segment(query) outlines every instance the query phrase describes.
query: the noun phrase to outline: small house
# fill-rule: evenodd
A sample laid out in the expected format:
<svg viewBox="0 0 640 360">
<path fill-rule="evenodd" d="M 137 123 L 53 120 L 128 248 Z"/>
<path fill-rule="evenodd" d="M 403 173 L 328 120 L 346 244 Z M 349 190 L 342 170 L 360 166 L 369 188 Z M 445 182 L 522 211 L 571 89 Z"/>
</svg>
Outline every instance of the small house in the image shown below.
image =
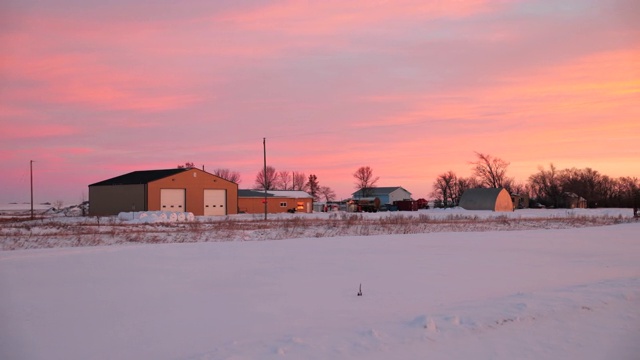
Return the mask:
<svg viewBox="0 0 640 360">
<path fill-rule="evenodd" d="M 398 186 L 394 187 L 378 187 L 366 189 L 364 192 L 363 189 L 357 191 L 352 194 L 353 199 L 372 198 L 377 198 L 380 200 L 380 204 L 392 204 L 396 201 L 409 200 L 411 199 L 411 193 L 401 187 Z"/>
<path fill-rule="evenodd" d="M 566 207 L 570 209 L 577 208 L 587 208 L 587 200 L 584 198 L 574 193 L 570 192 L 567 192 L 563 193 L 563 200 L 565 204 Z"/>
</svg>

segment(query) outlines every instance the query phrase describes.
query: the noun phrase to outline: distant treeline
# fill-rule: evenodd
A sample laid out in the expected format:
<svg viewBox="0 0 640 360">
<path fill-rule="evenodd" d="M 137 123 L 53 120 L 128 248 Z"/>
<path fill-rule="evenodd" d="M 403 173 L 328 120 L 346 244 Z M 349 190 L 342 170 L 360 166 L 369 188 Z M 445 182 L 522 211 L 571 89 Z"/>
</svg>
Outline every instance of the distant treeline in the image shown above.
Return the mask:
<svg viewBox="0 0 640 360">
<path fill-rule="evenodd" d="M 558 170 L 552 163 L 547 170 L 541 168 L 537 173 L 530 176 L 528 183 L 531 198 L 546 206 L 566 207 L 567 193 L 573 193 L 587 200 L 587 207 L 636 207 L 640 205 L 640 181 L 633 177 L 626 177 L 612 178 L 590 168 L 578 169 L 574 168 Z"/>
<path fill-rule="evenodd" d="M 590 168 L 579 169 L 575 168 L 558 170 L 552 163 L 548 169 L 540 168 L 523 183 L 519 183 L 505 174 L 509 163 L 501 159 L 476 152 L 477 160 L 471 163 L 473 167 L 473 176 L 466 178 L 457 176 L 452 170 L 439 175 L 433 185 L 432 195 L 440 206 L 456 206 L 465 190 L 480 187 L 503 187 L 512 194 L 526 195 L 531 199 L 530 206 L 542 205 L 548 207 L 568 207 L 574 194 L 585 199 L 588 207 L 640 207 L 640 181 L 634 177 L 624 177 L 614 178 L 610 177 Z"/>
</svg>

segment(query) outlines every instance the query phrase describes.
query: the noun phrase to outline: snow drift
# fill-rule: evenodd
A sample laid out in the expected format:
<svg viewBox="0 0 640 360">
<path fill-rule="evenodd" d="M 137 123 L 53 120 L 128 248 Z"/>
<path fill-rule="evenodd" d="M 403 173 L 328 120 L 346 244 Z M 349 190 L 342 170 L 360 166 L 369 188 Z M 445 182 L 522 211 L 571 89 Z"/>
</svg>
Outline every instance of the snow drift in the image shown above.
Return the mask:
<svg viewBox="0 0 640 360">
<path fill-rule="evenodd" d="M 177 212 L 155 211 L 148 211 L 144 212 L 120 212 L 117 217 L 121 221 L 129 223 L 147 223 L 170 222 L 177 222 L 194 221 L 195 217 L 193 213 L 189 212 Z"/>
<path fill-rule="evenodd" d="M 637 359 L 640 349 L 640 221 L 609 226 L 513 231 L 456 232 L 288 239 L 277 241 L 230 241 L 182 244 L 143 244 L 5 251 L 0 251 L 0 359 L 152 359 L 156 360 L 233 359 L 580 359 Z M 361 283 L 363 296 L 356 296 Z"/>
</svg>

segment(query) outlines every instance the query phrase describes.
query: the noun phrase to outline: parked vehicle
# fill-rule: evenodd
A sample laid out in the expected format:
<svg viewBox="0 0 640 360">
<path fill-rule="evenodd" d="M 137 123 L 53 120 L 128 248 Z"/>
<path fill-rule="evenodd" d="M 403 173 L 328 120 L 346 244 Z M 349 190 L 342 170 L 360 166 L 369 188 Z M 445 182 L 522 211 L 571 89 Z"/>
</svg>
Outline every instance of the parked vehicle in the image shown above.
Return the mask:
<svg viewBox="0 0 640 360">
<path fill-rule="evenodd" d="M 354 199 L 350 201 L 349 206 L 349 211 L 354 212 L 375 212 L 379 211 L 381 206 L 379 197 L 372 197 L 366 198 Z"/>
</svg>

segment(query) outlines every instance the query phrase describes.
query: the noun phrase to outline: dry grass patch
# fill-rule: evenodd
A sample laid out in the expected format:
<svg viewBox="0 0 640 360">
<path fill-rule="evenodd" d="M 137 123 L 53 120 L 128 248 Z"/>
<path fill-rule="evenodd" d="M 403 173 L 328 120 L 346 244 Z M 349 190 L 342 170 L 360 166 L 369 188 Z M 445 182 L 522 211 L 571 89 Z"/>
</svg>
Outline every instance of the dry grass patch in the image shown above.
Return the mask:
<svg viewBox="0 0 640 360">
<path fill-rule="evenodd" d="M 134 224 L 121 222 L 113 217 L 88 217 L 75 221 L 62 221 L 46 218 L 30 221 L 0 221 L 0 249 L 5 250 L 77 246 L 92 246 L 134 243 L 168 243 L 272 240 L 310 237 L 361 236 L 388 234 L 409 234 L 439 232 L 501 231 L 539 229 L 555 229 L 609 225 L 632 221 L 621 216 L 574 216 L 539 218 L 514 218 L 506 216 L 500 216 L 484 219 L 471 215 L 452 214 L 443 218 L 433 218 L 425 214 L 392 214 L 380 217 L 367 217 L 362 214 L 344 213 L 335 213 L 324 219 L 300 216 L 263 220 L 259 217 L 252 219 L 196 220 L 191 222 Z"/>
</svg>

